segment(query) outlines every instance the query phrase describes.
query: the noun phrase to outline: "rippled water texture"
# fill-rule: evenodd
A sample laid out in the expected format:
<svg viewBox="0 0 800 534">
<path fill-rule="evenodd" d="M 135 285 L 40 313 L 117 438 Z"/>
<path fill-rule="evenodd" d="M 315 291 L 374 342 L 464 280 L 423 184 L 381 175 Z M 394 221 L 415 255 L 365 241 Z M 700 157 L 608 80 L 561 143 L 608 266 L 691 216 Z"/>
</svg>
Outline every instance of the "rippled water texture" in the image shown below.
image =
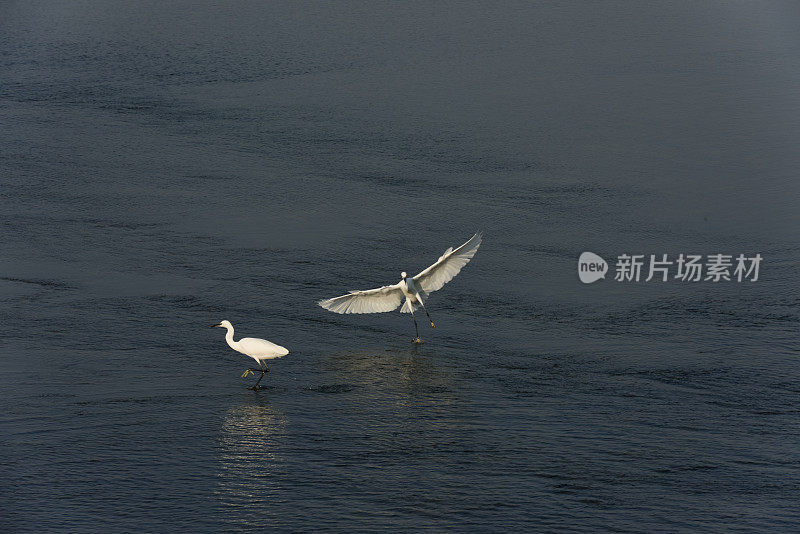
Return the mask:
<svg viewBox="0 0 800 534">
<path fill-rule="evenodd" d="M 190 532 L 412 529 L 655 532 L 793 531 L 799 527 L 798 314 L 800 123 L 800 14 L 794 3 L 500 3 L 380 3 L 25 2 L 0 5 L 0 530 L 7 532 Z M 422 328 L 423 346 L 412 346 L 413 326 L 408 315 L 340 316 L 316 307 L 315 300 L 398 281 L 400 271 L 416 272 L 482 228 L 485 243 L 459 277 L 428 299 L 436 329 Z M 575 259 L 585 250 L 612 260 L 621 254 L 760 254 L 765 258 L 757 283 L 579 283 Z M 250 362 L 224 345 L 223 332 L 209 326 L 230 319 L 241 336 L 265 337 L 292 350 L 264 379 L 269 389 L 254 394 L 240 375 Z"/>
</svg>

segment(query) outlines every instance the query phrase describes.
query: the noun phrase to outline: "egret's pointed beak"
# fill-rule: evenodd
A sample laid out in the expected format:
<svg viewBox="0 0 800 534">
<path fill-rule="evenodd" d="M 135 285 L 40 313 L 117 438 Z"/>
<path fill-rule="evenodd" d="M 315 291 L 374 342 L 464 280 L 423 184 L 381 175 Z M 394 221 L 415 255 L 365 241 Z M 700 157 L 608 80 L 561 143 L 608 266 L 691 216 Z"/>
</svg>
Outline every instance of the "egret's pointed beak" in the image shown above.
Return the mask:
<svg viewBox="0 0 800 534">
<path fill-rule="evenodd" d="M 215 324 L 217 325 L 213 325 L 212 327 L 220 327 L 223 325 L 219 324 Z"/>
</svg>

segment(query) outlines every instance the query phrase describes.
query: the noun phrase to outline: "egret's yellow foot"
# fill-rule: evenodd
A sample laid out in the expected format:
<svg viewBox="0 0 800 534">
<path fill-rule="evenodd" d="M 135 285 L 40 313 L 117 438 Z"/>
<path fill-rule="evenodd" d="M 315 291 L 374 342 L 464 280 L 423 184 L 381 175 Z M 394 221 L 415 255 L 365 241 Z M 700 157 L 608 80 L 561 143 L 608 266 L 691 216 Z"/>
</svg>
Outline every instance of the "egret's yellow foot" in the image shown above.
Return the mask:
<svg viewBox="0 0 800 534">
<path fill-rule="evenodd" d="M 241 376 L 243 378 L 247 377 L 249 373 L 254 375 L 253 371 L 251 369 L 247 369 Z"/>
<path fill-rule="evenodd" d="M 432 328 L 435 328 L 435 324 L 431 321 L 430 323 Z"/>
<path fill-rule="evenodd" d="M 418 338 L 413 339 L 413 343 L 417 344 L 421 344 L 422 342 L 421 338 L 417 337 Z"/>
</svg>

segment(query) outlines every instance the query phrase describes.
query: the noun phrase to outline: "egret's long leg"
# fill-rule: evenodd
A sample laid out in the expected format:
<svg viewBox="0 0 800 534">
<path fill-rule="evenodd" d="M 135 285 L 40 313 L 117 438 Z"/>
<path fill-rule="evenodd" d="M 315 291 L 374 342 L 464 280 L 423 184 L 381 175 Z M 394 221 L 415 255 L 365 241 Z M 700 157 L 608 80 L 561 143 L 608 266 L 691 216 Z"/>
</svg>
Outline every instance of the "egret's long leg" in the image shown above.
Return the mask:
<svg viewBox="0 0 800 534">
<path fill-rule="evenodd" d="M 418 293 L 415 295 L 416 299 L 422 307 L 426 314 L 430 322 L 432 328 L 435 328 L 435 324 L 433 322 L 423 301 L 420 294 Z"/>
<path fill-rule="evenodd" d="M 422 306 L 430 322 L 431 327 L 435 329 L 435 325 L 432 320 L 430 316 L 426 307 L 425 307 L 423 303 Z"/>
<path fill-rule="evenodd" d="M 412 311 L 410 311 L 415 328 L 416 337 L 414 341 L 419 343 L 420 339 L 418 329 L 418 325 L 415 318 L 413 311 L 410 307 L 409 309 Z"/>
<path fill-rule="evenodd" d="M 252 389 L 256 392 L 259 388 L 259 384 L 260 382 L 263 378 L 266 372 L 262 368 L 261 373 L 261 375 L 255 384 L 251 389 Z"/>
<path fill-rule="evenodd" d="M 242 374 L 242 378 L 245 378 L 249 373 L 253 373 L 253 375 L 255 371 L 259 371 L 262 372 L 262 378 L 263 376 L 264 370 L 262 367 L 262 361 L 256 359 L 257 362 L 259 366 L 258 368 L 249 368 Z"/>
</svg>

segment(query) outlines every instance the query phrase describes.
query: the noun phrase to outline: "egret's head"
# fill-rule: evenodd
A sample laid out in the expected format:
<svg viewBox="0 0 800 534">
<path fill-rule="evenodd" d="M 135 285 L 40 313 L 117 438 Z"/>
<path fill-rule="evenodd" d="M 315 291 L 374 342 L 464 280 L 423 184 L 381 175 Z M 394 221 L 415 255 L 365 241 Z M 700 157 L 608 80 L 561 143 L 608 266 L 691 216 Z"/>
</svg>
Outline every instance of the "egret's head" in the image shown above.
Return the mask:
<svg viewBox="0 0 800 534">
<path fill-rule="evenodd" d="M 402 279 L 406 279 L 407 277 L 407 273 L 405 272 L 401 272 L 401 277 Z"/>
<path fill-rule="evenodd" d="M 220 324 L 214 325 L 214 327 L 231 328 L 232 328 L 232 324 L 227 320 L 223 320 Z"/>
</svg>

